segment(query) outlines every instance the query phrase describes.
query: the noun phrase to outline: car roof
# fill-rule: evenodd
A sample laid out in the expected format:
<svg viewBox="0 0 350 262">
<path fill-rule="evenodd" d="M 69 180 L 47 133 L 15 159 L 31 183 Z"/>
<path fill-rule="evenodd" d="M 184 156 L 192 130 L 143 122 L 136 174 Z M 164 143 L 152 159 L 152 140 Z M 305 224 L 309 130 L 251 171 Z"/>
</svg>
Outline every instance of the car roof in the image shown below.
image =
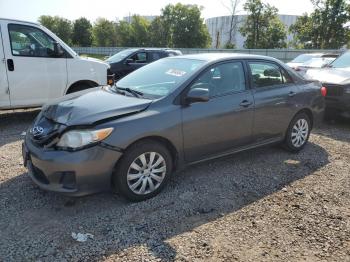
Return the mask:
<svg viewBox="0 0 350 262">
<path fill-rule="evenodd" d="M 276 61 L 280 61 L 276 59 L 271 57 L 259 55 L 246 54 L 242 53 L 202 53 L 198 54 L 192 54 L 180 56 L 183 58 L 201 60 L 208 62 L 225 60 L 232 59 L 253 59 Z M 178 57 L 172 57 L 170 59 L 180 58 Z"/>
<path fill-rule="evenodd" d="M 40 25 L 39 23 L 27 21 L 22 20 L 12 19 L 4 18 L 0 17 L 0 21 L 16 22 L 19 23 L 17 22 L 22 23 L 24 23 L 36 25 Z"/>
<path fill-rule="evenodd" d="M 318 57 L 335 57 L 339 56 L 339 54 L 333 53 L 306 53 L 298 55 L 300 56 L 304 55 L 302 56 Z"/>
<path fill-rule="evenodd" d="M 142 51 L 163 51 L 167 52 L 165 51 L 171 52 L 178 51 L 180 50 L 165 48 L 131 48 L 128 50 Z M 127 50 L 129 49 L 125 49 Z"/>
</svg>

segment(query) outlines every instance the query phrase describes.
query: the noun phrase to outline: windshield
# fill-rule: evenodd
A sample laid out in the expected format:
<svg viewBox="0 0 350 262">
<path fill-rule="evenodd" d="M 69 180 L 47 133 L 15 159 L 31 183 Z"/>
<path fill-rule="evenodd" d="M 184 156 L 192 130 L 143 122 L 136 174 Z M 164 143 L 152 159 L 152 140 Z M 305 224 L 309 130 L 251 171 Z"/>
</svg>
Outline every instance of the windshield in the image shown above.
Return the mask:
<svg viewBox="0 0 350 262">
<path fill-rule="evenodd" d="M 337 59 L 332 63 L 331 62 L 331 67 L 336 68 L 345 68 L 350 67 L 350 52 L 346 52 Z"/>
<path fill-rule="evenodd" d="M 304 63 L 303 66 L 310 67 L 320 68 L 330 63 L 336 59 L 334 58 L 329 57 L 327 58 L 314 58 Z"/>
<path fill-rule="evenodd" d="M 304 54 L 302 55 L 297 56 L 294 60 L 293 60 L 290 62 L 297 63 L 305 63 L 305 62 L 310 60 L 310 59 L 318 57 L 316 56 L 318 55 Z"/>
<path fill-rule="evenodd" d="M 136 49 L 129 49 L 121 51 L 110 57 L 105 61 L 109 62 L 114 63 L 118 62 L 122 60 L 133 53 L 134 51 L 135 53 Z"/>
<path fill-rule="evenodd" d="M 126 76 L 116 83 L 117 87 L 128 88 L 142 92 L 146 96 L 150 96 L 158 98 L 168 95 L 197 71 L 202 65 L 206 63 L 205 61 L 192 59 L 178 58 L 167 58 L 159 60 L 141 68 Z"/>
</svg>

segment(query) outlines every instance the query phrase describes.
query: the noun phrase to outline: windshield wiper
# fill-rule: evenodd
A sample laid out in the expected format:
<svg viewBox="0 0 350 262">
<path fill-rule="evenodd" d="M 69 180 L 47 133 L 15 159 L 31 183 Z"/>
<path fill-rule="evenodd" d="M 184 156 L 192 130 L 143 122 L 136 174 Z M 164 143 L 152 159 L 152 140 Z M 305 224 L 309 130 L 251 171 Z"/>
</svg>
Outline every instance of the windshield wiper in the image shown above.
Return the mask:
<svg viewBox="0 0 350 262">
<path fill-rule="evenodd" d="M 123 91 L 127 91 L 126 92 L 130 93 L 136 97 L 142 97 L 144 94 L 142 92 L 128 88 L 117 87 L 116 85 L 116 89 Z"/>
</svg>

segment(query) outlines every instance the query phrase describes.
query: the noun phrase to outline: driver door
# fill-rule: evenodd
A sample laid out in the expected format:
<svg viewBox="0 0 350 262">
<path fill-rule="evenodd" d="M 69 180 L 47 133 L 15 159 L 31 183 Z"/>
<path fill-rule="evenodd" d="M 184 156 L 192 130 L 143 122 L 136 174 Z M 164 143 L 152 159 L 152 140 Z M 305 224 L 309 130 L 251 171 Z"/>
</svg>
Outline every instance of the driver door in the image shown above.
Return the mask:
<svg viewBox="0 0 350 262">
<path fill-rule="evenodd" d="M 228 152 L 240 147 L 248 145 L 252 142 L 253 116 L 254 110 L 254 102 L 251 90 L 247 88 L 247 79 L 244 70 L 243 63 L 234 61 L 216 65 L 207 70 L 191 85 L 190 89 L 197 88 L 208 88 L 210 98 L 208 102 L 197 102 L 183 108 L 182 113 L 184 146 L 185 158 L 187 162 L 194 162 L 220 154 Z"/>
<path fill-rule="evenodd" d="M 140 51 L 142 52 L 138 52 L 127 59 L 132 59 L 132 62 L 129 62 L 126 66 L 126 73 L 124 74 L 128 74 L 134 71 L 147 64 L 148 62 L 148 53 L 144 51 Z"/>
<path fill-rule="evenodd" d="M 8 74 L 8 79 L 10 90 L 11 107 L 32 106 L 38 106 L 48 102 L 50 98 L 55 98 L 53 94 L 58 90 L 65 90 L 67 84 L 66 57 L 60 58 L 54 56 L 54 40 L 40 28 L 30 25 L 11 23 L 4 23 L 3 38 L 5 44 L 5 56 Z"/>
</svg>

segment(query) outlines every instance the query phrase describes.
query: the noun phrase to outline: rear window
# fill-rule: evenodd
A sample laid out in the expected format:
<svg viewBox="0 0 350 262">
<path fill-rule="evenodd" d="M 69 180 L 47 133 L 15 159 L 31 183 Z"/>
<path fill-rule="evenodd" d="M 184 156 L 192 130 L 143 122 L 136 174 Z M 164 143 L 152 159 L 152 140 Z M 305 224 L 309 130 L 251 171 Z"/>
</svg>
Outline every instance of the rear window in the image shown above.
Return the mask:
<svg viewBox="0 0 350 262">
<path fill-rule="evenodd" d="M 313 58 L 319 57 L 319 56 L 307 54 L 303 54 L 305 55 L 300 55 L 290 62 L 297 63 L 305 63 L 307 61 L 311 60 Z"/>
</svg>

